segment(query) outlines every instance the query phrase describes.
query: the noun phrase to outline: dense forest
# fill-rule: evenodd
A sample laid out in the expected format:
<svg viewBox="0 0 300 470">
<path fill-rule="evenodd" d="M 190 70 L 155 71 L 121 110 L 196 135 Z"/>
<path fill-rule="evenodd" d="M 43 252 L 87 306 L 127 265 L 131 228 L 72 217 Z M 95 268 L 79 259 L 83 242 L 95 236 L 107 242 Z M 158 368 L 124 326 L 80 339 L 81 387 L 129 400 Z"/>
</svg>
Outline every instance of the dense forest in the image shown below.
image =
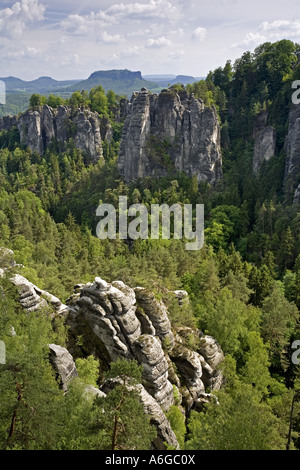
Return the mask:
<svg viewBox="0 0 300 470">
<path fill-rule="evenodd" d="M 54 108 L 62 104 L 87 107 L 109 120 L 113 130 L 112 140 L 103 142 L 104 159 L 88 165 L 81 151 L 76 149 L 71 138 L 65 151 L 60 153 L 55 140 L 42 156 L 21 146 L 17 128 L 0 133 L 0 246 L 13 250 L 20 274 L 66 302 L 75 284 L 90 281 L 97 275 L 110 282 L 118 278 L 130 286 L 145 286 L 164 296 L 164 289 L 184 289 L 189 293 L 190 309 L 170 308 L 173 325 L 195 327 L 217 339 L 226 356 L 222 365 L 225 381 L 221 391 L 215 392 L 220 404 L 210 403 L 200 412 L 193 411 L 185 422 L 178 406 L 172 406 L 168 416 L 182 449 L 199 450 L 269 450 L 300 449 L 300 369 L 292 360 L 292 343 L 300 338 L 299 312 L 300 306 L 300 210 L 284 187 L 285 155 L 284 141 L 287 134 L 293 82 L 300 78 L 300 46 L 288 40 L 260 45 L 253 53 L 247 52 L 233 64 L 229 62 L 208 74 L 207 78 L 185 87 L 207 105 L 216 107 L 220 119 L 223 162 L 223 177 L 216 187 L 172 171 L 165 178 L 148 178 L 126 185 L 118 173 L 117 161 L 124 120 L 117 118 L 122 97 L 99 86 L 88 92 L 76 92 L 67 100 L 54 96 L 31 95 L 30 105 L 34 110 L 46 103 Z M 124 392 L 120 384 L 105 402 L 99 398 L 87 401 L 82 392 L 83 384 L 99 384 L 105 374 L 116 376 L 129 375 L 134 383 L 141 380 L 141 371 L 135 363 L 118 362 L 104 372 L 95 357 L 77 358 L 79 375 L 66 396 L 58 389 L 46 353 L 46 344 L 57 341 L 62 345 L 67 345 L 67 329 L 61 318 L 54 321 L 50 314 L 24 314 L 18 303 L 15 289 L 5 277 L 0 279 L 0 338 L 7 346 L 7 364 L 0 366 L 0 449 L 111 449 L 111 431 L 115 409 L 123 396 L 121 409 L 123 428 L 118 444 L 120 449 L 148 449 L 154 432 L 135 395 Z M 149 208 L 151 204 L 205 204 L 205 246 L 199 251 L 186 251 L 182 240 L 100 240 L 96 236 L 96 207 L 105 202 L 117 206 L 119 196 L 128 196 L 129 204 L 142 203 Z M 254 147 L 253 130 L 258 116 L 265 110 L 268 114 L 268 124 L 275 127 L 278 137 L 278 147 L 275 157 L 263 164 L 258 175 L 253 174 L 252 162 Z M 175 91 L 183 90 L 182 84 L 172 86 Z M 12 324 L 17 334 L 16 338 L 11 335 Z M 137 433 L 136 429 L 144 429 L 144 434 Z M 130 419 L 133 408 L 135 420 Z"/>
</svg>

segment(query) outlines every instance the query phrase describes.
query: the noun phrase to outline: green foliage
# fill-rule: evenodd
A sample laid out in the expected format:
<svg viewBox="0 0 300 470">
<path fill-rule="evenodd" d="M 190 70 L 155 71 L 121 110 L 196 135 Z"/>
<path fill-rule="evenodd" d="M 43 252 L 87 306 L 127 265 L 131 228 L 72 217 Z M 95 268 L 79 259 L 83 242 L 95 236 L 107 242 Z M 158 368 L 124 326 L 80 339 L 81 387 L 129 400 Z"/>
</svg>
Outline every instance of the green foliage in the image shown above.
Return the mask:
<svg viewBox="0 0 300 470">
<path fill-rule="evenodd" d="M 261 402 L 259 397 L 251 385 L 241 383 L 237 383 L 229 394 L 223 391 L 218 394 L 219 405 L 213 402 L 205 406 L 205 412 L 198 413 L 193 411 L 191 417 L 188 428 L 189 432 L 188 440 L 186 446 L 186 450 L 284 450 L 286 442 L 284 436 L 286 428 L 276 416 L 272 413 L 272 409 L 268 404 Z"/>
<path fill-rule="evenodd" d="M 174 405 L 173 404 L 167 414 L 167 417 L 175 434 L 181 450 L 184 450 L 185 437 L 186 433 L 185 419 L 184 415 L 177 406 Z"/>
<path fill-rule="evenodd" d="M 253 53 L 247 52 L 233 64 L 229 62 L 209 73 L 207 79 L 185 87 L 208 106 L 215 106 L 220 117 L 224 175 L 220 183 L 213 187 L 174 170 L 171 158 L 174 141 L 151 138 L 147 143 L 154 163 L 167 169 L 168 173 L 165 178 L 148 178 L 126 185 L 119 175 L 117 162 L 123 126 L 120 116 L 120 96 L 99 86 L 87 91 L 76 91 L 67 100 L 54 95 L 44 97 L 35 93 L 30 100 L 30 108 L 38 109 L 45 104 L 55 108 L 62 104 L 71 106 L 73 114 L 79 107 L 94 110 L 112 126 L 112 140 L 103 142 L 104 163 L 88 164 L 83 155 L 72 143 L 62 152 L 55 143 L 41 156 L 21 147 L 18 129 L 0 132 L 0 245 L 14 250 L 19 272 L 40 287 L 66 301 L 76 283 L 89 282 L 99 275 L 108 281 L 119 279 L 133 287 L 140 285 L 152 290 L 166 304 L 173 327 L 197 328 L 217 339 L 226 355 L 224 363 L 225 387 L 217 394 L 220 405 L 208 404 L 201 413 L 192 412 L 187 435 L 177 396 L 176 405 L 169 410 L 168 416 L 182 448 L 197 449 L 285 449 L 290 425 L 290 410 L 292 402 L 296 413 L 291 424 L 291 447 L 299 448 L 299 403 L 296 384 L 298 372 L 291 364 L 291 342 L 299 337 L 300 282 L 300 207 L 289 205 L 293 197 L 282 190 L 286 156 L 284 146 L 291 100 L 291 82 L 299 78 L 299 46 L 289 41 L 262 44 Z M 75 358 L 80 378 L 72 382 L 66 395 L 60 391 L 47 357 L 47 346 L 51 341 L 63 345 L 67 342 L 65 326 L 60 320 L 51 318 L 50 312 L 25 316 L 14 300 L 15 295 L 9 283 L 2 279 L 0 293 L 0 337 L 7 345 L 8 363 L 0 368 L 0 440 L 2 449 L 147 449 L 155 434 L 141 406 L 136 388 L 141 380 L 141 371 L 135 362 L 119 361 L 113 364 L 106 378 L 113 385 L 106 398 L 97 398 L 86 392 L 86 385 L 99 386 L 99 363 L 97 357 Z M 132 245 L 123 240 L 99 240 L 96 236 L 96 209 L 100 203 L 118 204 L 118 198 L 126 195 L 130 204 L 142 203 L 149 209 L 152 204 L 205 204 L 205 245 L 199 252 L 188 252 L 182 240 L 136 240 Z M 259 175 L 253 175 L 254 132 L 263 120 L 277 131 L 278 153 L 262 165 Z M 189 293 L 189 301 L 180 305 L 172 292 L 183 288 Z M 199 351 L 199 338 L 192 335 L 185 337 L 186 346 Z M 167 93 L 187 93 L 183 85 L 174 85 Z M 76 129 L 69 126 L 70 139 Z M 12 325 L 18 336 L 10 335 Z"/>
</svg>

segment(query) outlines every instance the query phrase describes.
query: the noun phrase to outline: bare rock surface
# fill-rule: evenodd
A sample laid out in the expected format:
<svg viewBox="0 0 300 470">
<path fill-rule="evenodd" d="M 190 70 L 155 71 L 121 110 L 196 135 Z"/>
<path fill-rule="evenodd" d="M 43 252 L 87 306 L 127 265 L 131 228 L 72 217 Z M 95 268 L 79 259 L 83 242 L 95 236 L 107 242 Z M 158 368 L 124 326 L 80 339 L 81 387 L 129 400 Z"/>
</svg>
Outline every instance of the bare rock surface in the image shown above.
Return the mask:
<svg viewBox="0 0 300 470">
<path fill-rule="evenodd" d="M 73 377 L 78 377 L 77 370 L 73 358 L 68 351 L 64 348 L 58 345 L 51 344 L 49 345 L 50 355 L 50 361 L 52 364 L 54 369 L 59 377 L 62 390 L 67 391 L 68 389 L 68 384 Z"/>
<path fill-rule="evenodd" d="M 294 204 L 300 204 L 300 186 L 299 182 L 300 174 L 300 105 L 294 105 L 291 110 L 289 114 L 289 121 L 288 134 L 286 138 L 285 144 L 285 148 L 287 155 L 285 171 L 285 176 L 284 180 L 285 184 L 285 190 L 287 197 L 292 196 Z"/>
<path fill-rule="evenodd" d="M 196 175 L 199 182 L 204 181 L 215 184 L 222 176 L 222 159 L 220 145 L 220 128 L 217 113 L 214 107 L 205 107 L 202 101 L 185 91 L 178 94 L 174 89 L 164 90 L 158 95 L 150 93 L 147 89 L 143 88 L 139 93 L 134 93 L 127 109 L 127 117 L 125 121 L 119 155 L 119 169 L 126 182 L 149 176 L 159 177 L 167 174 L 168 170 L 183 171 L 189 176 Z"/>
<path fill-rule="evenodd" d="M 263 129 L 256 135 L 254 152 L 253 161 L 253 169 L 254 173 L 258 173 L 264 161 L 269 161 L 271 157 L 275 155 L 276 147 L 276 130 L 270 126 Z"/>
</svg>

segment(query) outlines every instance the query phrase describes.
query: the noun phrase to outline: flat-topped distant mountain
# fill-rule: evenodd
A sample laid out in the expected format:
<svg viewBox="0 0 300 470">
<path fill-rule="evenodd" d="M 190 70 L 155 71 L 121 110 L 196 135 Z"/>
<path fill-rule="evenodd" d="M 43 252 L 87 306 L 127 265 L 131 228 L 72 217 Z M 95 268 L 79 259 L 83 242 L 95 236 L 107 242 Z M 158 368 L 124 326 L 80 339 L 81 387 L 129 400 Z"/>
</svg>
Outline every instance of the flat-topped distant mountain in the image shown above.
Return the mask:
<svg viewBox="0 0 300 470">
<path fill-rule="evenodd" d="M 7 93 L 6 106 L 0 105 L 0 116 L 17 114 L 26 110 L 29 104 L 29 97 L 34 93 L 45 95 L 53 94 L 62 96 L 64 98 L 70 97 L 73 92 L 78 91 L 85 90 L 89 91 L 93 88 L 100 85 L 104 88 L 105 92 L 112 90 L 119 95 L 125 95 L 129 100 L 134 92 L 139 92 L 142 88 L 146 88 L 153 93 L 159 93 L 162 89 L 178 83 L 187 84 L 193 83 L 201 79 L 185 75 L 159 74 L 142 76 L 141 71 L 131 71 L 127 69 L 114 69 L 112 70 L 101 70 L 93 72 L 87 79 L 81 80 L 69 80 L 59 81 L 47 76 L 43 76 L 31 81 L 25 81 L 19 78 L 11 76 L 7 77 L 0 77 L 5 84 Z"/>
</svg>

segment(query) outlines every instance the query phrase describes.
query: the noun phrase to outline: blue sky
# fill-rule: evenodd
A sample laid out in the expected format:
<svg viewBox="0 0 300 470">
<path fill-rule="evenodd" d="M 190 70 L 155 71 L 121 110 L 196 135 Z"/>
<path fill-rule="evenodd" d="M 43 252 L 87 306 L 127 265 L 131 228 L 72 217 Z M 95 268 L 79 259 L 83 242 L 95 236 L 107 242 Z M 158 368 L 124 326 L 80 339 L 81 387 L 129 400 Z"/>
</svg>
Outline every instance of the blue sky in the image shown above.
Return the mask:
<svg viewBox="0 0 300 470">
<path fill-rule="evenodd" d="M 166 73 L 205 76 L 209 70 L 225 64 L 227 59 L 236 60 L 245 50 L 251 50 L 264 41 L 275 41 L 283 38 L 287 38 L 300 43 L 300 0 L 207 0 L 203 1 L 183 0 L 115 0 L 89 0 L 85 1 L 71 0 L 0 0 L 0 76 L 11 75 L 30 80 L 46 74 L 57 79 L 72 79 L 87 78 L 94 70 L 106 70 L 116 68 L 127 68 L 134 71 L 139 70 L 144 74 Z"/>
</svg>

